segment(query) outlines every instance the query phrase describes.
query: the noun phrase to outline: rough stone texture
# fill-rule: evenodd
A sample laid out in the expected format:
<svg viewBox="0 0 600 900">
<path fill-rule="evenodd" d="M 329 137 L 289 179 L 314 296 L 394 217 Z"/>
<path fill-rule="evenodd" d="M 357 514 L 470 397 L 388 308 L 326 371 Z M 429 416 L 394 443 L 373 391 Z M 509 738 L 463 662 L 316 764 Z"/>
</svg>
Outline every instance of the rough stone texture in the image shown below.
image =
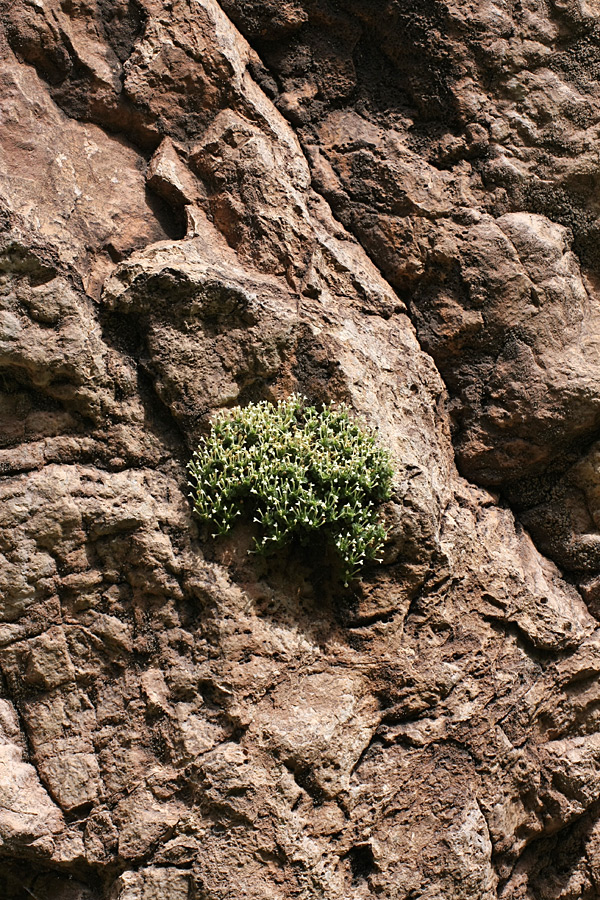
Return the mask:
<svg viewBox="0 0 600 900">
<path fill-rule="evenodd" d="M 143 0 L 13 3 L 1 2 L 0 160 L 0 895 L 10 900 L 301 900 L 385 897 L 412 900 L 589 900 L 600 895 L 600 207 L 598 199 L 600 12 L 595 3 L 324 0 Z M 215 409 L 294 392 L 319 402 L 344 400 L 376 429 L 395 462 L 394 494 L 382 511 L 390 531 L 383 562 L 345 592 L 334 579 L 327 553 L 296 549 L 266 561 L 250 555 L 251 526 L 215 542 L 193 521 L 184 466 Z"/>
</svg>

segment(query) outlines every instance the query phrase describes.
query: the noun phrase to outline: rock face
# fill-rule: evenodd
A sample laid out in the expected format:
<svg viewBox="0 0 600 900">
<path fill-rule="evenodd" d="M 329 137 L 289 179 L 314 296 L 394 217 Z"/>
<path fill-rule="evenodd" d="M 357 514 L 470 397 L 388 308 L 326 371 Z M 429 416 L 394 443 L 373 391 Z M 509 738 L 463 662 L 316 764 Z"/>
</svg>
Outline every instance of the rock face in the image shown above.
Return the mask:
<svg viewBox="0 0 600 900">
<path fill-rule="evenodd" d="M 385 897 L 407 900 L 589 900 L 600 896 L 600 168 L 600 11 L 593 2 L 294 0 L 134 0 L 4 2 L 0 43 L 0 523 L 0 895 L 10 900 L 301 900 Z M 295 392 L 316 402 L 345 401 L 376 430 L 395 461 L 394 495 L 383 511 L 390 531 L 383 562 L 345 592 L 331 576 L 326 557 L 296 550 L 265 560 L 247 554 L 252 535 L 246 525 L 215 542 L 197 526 L 187 496 L 185 464 L 215 410 Z"/>
</svg>

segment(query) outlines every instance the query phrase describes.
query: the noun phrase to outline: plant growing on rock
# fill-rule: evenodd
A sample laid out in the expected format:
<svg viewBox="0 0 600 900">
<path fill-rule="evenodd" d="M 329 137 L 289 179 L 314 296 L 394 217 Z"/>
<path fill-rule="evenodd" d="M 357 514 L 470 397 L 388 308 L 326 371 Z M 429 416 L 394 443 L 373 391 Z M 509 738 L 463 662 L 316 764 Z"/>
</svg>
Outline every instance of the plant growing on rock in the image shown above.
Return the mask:
<svg viewBox="0 0 600 900">
<path fill-rule="evenodd" d="M 245 515 L 252 516 L 260 527 L 260 536 L 256 541 L 256 552 L 269 553 L 295 538 L 304 543 L 317 533 L 322 533 L 335 547 L 340 557 L 345 585 L 357 575 L 365 561 L 377 559 L 387 535 L 378 515 L 378 504 L 390 497 L 392 473 L 388 451 L 377 446 L 374 437 L 366 427 L 353 418 L 348 407 L 330 405 L 318 410 L 298 394 L 274 405 L 265 401 L 220 413 L 207 436 L 202 439 L 188 466 L 194 508 L 199 517 L 215 530 L 215 536 L 229 531 L 236 520 Z"/>
</svg>

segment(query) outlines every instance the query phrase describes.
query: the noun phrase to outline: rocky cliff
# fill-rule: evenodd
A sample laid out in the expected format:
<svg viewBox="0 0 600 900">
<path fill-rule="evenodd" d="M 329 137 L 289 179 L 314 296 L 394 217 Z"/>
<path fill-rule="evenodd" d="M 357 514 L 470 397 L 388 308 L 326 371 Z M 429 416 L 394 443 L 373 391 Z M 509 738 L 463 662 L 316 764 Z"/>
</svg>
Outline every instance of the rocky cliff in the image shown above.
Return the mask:
<svg viewBox="0 0 600 900">
<path fill-rule="evenodd" d="M 600 13 L 598 0 L 72 0 L 2 0 L 0 101 L 0 895 L 8 900 L 363 900 L 591 900 L 600 896 Z M 330 577 L 326 559 L 296 551 L 263 561 L 247 553 L 252 534 L 242 526 L 222 541 L 209 540 L 192 516 L 184 467 L 216 409 L 295 392 L 316 402 L 345 401 L 375 429 L 395 460 L 394 496 L 384 511 L 390 534 L 383 561 L 346 592 Z"/>
</svg>

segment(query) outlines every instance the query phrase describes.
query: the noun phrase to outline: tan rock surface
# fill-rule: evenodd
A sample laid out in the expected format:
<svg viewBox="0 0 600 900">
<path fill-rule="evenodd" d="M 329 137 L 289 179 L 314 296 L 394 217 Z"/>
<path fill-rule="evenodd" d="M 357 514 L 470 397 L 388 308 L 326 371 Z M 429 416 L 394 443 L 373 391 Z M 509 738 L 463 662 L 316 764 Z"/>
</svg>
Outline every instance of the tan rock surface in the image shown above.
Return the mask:
<svg viewBox="0 0 600 900">
<path fill-rule="evenodd" d="M 589 4 L 385 3 L 322 0 L 68 3 L 2 3 L 0 175 L 0 894 L 10 900 L 301 900 L 382 897 L 404 900 L 593 900 L 600 884 L 600 513 L 598 509 L 599 340 L 597 152 L 600 10 Z M 250 525 L 214 542 L 193 518 L 184 465 L 215 410 L 294 392 L 318 402 L 345 401 L 376 430 L 395 462 L 394 491 L 383 512 L 390 530 L 383 561 L 346 592 L 335 582 L 326 548 L 263 560 L 249 554 Z"/>
</svg>

